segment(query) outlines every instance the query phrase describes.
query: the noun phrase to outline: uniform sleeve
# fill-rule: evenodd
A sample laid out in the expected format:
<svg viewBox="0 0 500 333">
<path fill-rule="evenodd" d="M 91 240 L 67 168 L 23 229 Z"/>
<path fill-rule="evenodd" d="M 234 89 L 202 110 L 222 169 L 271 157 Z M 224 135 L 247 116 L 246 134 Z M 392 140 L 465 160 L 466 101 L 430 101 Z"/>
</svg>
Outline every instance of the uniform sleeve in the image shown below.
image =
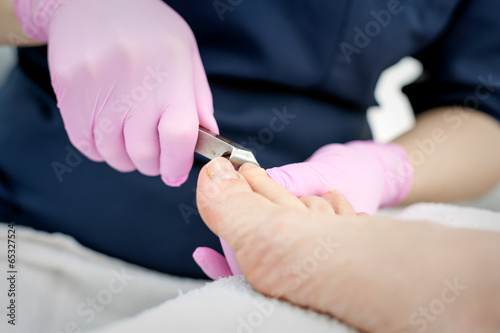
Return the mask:
<svg viewBox="0 0 500 333">
<path fill-rule="evenodd" d="M 478 110 L 486 113 L 500 121 L 500 1 L 482 0 L 465 0 L 458 9 L 448 27 L 438 39 L 430 46 L 414 56 L 423 63 L 424 73 L 417 81 L 405 87 L 403 91 L 408 97 L 416 113 L 442 106 L 461 106 Z"/>
</svg>

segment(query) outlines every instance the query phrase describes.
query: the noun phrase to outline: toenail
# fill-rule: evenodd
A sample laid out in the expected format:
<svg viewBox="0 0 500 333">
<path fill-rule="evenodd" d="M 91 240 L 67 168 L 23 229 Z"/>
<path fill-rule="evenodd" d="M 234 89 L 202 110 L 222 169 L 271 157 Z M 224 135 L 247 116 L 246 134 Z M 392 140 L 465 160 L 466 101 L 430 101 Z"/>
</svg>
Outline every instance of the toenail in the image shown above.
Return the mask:
<svg viewBox="0 0 500 333">
<path fill-rule="evenodd" d="M 252 163 L 246 163 L 242 165 L 239 169 L 239 171 L 241 171 L 254 168 L 258 168 L 258 166 Z"/>
<path fill-rule="evenodd" d="M 216 158 L 210 162 L 207 166 L 207 172 L 209 177 L 213 180 L 233 179 L 237 179 L 241 177 L 236 171 L 232 165 L 230 161 L 224 158 Z"/>
</svg>

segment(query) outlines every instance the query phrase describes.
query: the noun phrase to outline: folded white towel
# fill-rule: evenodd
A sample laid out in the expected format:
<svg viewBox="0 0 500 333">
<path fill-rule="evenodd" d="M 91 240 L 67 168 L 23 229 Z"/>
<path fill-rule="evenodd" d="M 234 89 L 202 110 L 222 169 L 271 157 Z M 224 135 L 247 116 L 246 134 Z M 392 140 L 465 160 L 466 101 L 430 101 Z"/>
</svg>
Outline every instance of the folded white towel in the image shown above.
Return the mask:
<svg viewBox="0 0 500 333">
<path fill-rule="evenodd" d="M 180 291 L 186 291 L 203 286 L 204 281 L 175 277 L 138 267 L 93 251 L 82 246 L 69 236 L 57 233 L 47 233 L 16 225 L 16 261 L 15 265 L 16 275 L 16 326 L 7 323 L 6 308 L 10 299 L 7 294 L 9 283 L 5 276 L 8 267 L 7 256 L 7 225 L 0 222 L 0 332 L 26 333 L 71 332 L 80 332 L 99 327 L 136 314 L 178 296 Z"/>
<path fill-rule="evenodd" d="M 408 207 L 399 213 L 395 218 L 409 220 L 425 220 L 434 222 L 451 227 L 473 229 L 491 231 L 500 231 L 500 212 L 496 212 L 470 207 L 464 207 L 438 203 L 419 203 Z"/>
<path fill-rule="evenodd" d="M 245 281 L 243 277 L 239 276 L 222 279 L 208 284 L 203 288 L 191 291 L 171 301 L 167 302 L 136 317 L 115 324 L 93 333 L 180 332 L 233 332 L 238 333 L 267 332 L 271 333 L 282 332 L 326 332 L 353 333 L 357 331 L 351 329 L 328 316 L 294 306 L 288 303 L 268 298 L 254 291 Z"/>
<path fill-rule="evenodd" d="M 98 327 L 93 333 L 156 332 L 240 332 L 244 333 L 263 332 L 329 332 L 340 333 L 356 331 L 330 317 L 283 302 L 270 299 L 255 292 L 242 277 L 233 277 L 209 283 L 197 289 L 203 282 L 177 278 L 149 271 L 94 252 L 83 247 L 67 236 L 40 232 L 18 227 L 18 294 L 17 324 L 15 329 L 6 323 L 5 310 L 7 285 L 5 279 L 0 279 L 0 319 L 0 332 L 78 332 Z M 453 227 L 500 231 L 500 213 L 471 208 L 440 204 L 417 204 L 403 210 L 397 217 L 403 220 L 427 220 Z M 0 224 L 0 249 L 6 249 L 7 226 Z M 0 252 L 0 266 L 6 267 L 6 250 Z M 101 311 L 94 310 L 86 303 L 94 298 L 94 305 Z M 178 290 L 191 290 L 176 297 Z M 113 293 L 122 287 L 121 291 Z"/>
</svg>

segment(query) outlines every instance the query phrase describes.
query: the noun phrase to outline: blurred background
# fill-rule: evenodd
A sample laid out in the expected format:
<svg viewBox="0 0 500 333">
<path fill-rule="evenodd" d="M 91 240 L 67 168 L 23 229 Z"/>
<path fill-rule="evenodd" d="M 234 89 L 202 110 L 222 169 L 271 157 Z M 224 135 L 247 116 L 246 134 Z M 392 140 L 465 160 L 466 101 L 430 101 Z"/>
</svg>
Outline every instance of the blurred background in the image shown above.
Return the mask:
<svg viewBox="0 0 500 333">
<path fill-rule="evenodd" d="M 0 85 L 3 84 L 10 67 L 14 64 L 15 58 L 15 53 L 14 49 L 6 46 L 0 46 Z"/>
<path fill-rule="evenodd" d="M 385 142 L 389 141 L 412 127 L 414 123 L 414 117 L 408 100 L 405 95 L 401 92 L 401 87 L 415 80 L 420 74 L 422 69 L 420 63 L 414 59 L 410 58 L 404 58 L 399 63 L 388 69 L 383 73 L 378 83 L 375 94 L 380 106 L 371 108 L 368 112 L 368 117 L 374 136 L 377 141 Z M 496 188 L 486 195 L 478 199 L 458 203 L 458 204 L 493 210 L 500 211 L 500 182 Z M 4 83 L 10 69 L 15 63 L 15 49 L 5 46 L 0 46 L 0 86 Z M 399 209 L 388 209 L 382 211 L 381 214 L 386 215 L 391 215 Z M 2 107 L 0 104 L 0 111 Z"/>
</svg>

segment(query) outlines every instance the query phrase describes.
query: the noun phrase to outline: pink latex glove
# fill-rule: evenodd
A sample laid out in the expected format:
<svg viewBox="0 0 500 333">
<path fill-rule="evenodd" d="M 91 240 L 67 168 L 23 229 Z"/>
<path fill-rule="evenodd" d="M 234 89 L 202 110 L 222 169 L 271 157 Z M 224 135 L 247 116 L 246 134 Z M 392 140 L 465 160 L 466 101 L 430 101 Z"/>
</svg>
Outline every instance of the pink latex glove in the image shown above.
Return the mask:
<svg viewBox="0 0 500 333">
<path fill-rule="evenodd" d="M 320 196 L 334 188 L 338 189 L 346 198 L 357 212 L 365 212 L 372 215 L 381 207 L 387 207 L 396 205 L 404 199 L 408 193 L 412 184 L 413 169 L 406 153 L 402 147 L 393 143 L 382 144 L 371 141 L 354 141 L 344 144 L 331 144 L 318 149 L 306 162 L 287 165 L 267 170 L 268 175 L 275 181 L 283 186 L 298 197 L 309 195 L 315 195 Z"/>
<path fill-rule="evenodd" d="M 164 182 L 171 186 L 178 186 L 186 180 L 192 165 L 199 124 L 216 133 L 218 129 L 213 114 L 212 97 L 193 33 L 185 21 L 171 7 L 158 0 L 15 0 L 16 12 L 25 31 L 32 37 L 42 42 L 48 42 L 48 58 L 52 83 L 69 139 L 81 152 L 93 161 L 104 161 L 117 170 L 124 172 L 136 170 L 146 175 L 153 176 L 161 175 Z"/>
<path fill-rule="evenodd" d="M 231 250 L 224 239 L 220 238 L 222 248 L 224 252 L 224 256 L 211 248 L 203 247 L 198 247 L 193 254 L 193 258 L 198 265 L 209 278 L 215 280 L 235 275 L 242 275 L 241 270 L 236 260 L 234 251 Z"/>
<path fill-rule="evenodd" d="M 333 188 L 338 189 L 352 205 L 357 212 L 375 213 L 379 207 L 386 207 L 395 205 L 402 201 L 408 193 L 412 182 L 413 170 L 408 157 L 403 148 L 393 143 L 382 144 L 371 141 L 354 141 L 346 144 L 330 144 L 319 149 L 305 162 L 292 164 L 266 170 L 268 175 L 275 181 L 283 186 L 298 197 L 309 195 L 321 196 Z M 234 275 L 241 274 L 233 252 L 226 246 L 223 250 L 229 264 L 223 265 L 223 256 L 214 251 L 199 247 L 195 252 L 195 260 L 205 273 L 213 279 L 230 275 L 227 271 L 228 266 Z"/>
</svg>

